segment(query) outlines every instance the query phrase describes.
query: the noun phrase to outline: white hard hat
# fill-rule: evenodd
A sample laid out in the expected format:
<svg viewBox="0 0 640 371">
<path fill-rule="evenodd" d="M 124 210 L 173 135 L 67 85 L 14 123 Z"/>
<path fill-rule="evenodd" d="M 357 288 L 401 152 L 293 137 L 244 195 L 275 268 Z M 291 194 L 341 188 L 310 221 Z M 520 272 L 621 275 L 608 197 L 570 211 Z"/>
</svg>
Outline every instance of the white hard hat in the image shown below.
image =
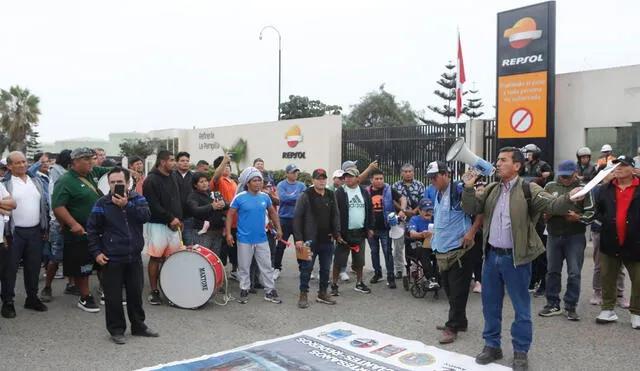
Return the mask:
<svg viewBox="0 0 640 371">
<path fill-rule="evenodd" d="M 589 147 L 582 147 L 578 149 L 576 154 L 577 154 L 578 157 L 585 156 L 591 156 L 591 151 Z"/>
<path fill-rule="evenodd" d="M 606 144 L 602 146 L 601 151 L 602 152 L 612 152 L 612 148 L 611 145 L 607 144 Z"/>
</svg>

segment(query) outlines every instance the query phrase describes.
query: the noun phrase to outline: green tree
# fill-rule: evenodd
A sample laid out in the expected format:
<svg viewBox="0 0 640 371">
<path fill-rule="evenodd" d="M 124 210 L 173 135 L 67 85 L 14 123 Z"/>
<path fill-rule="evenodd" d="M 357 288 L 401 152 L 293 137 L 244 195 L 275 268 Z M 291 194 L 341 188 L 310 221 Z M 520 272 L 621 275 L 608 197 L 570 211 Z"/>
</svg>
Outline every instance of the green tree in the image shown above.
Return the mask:
<svg viewBox="0 0 640 371">
<path fill-rule="evenodd" d="M 120 155 L 127 157 L 136 156 L 144 159 L 150 155 L 156 153 L 160 150 L 171 150 L 171 147 L 166 139 L 150 138 L 145 138 L 143 139 L 123 139 L 119 145 L 120 149 Z"/>
<path fill-rule="evenodd" d="M 418 124 L 417 116 L 408 102 L 397 102 L 395 96 L 384 90 L 384 83 L 379 87 L 379 91 L 372 91 L 362 98 L 358 104 L 351 106 L 352 110 L 343 122 L 343 125 L 347 128 L 391 127 L 398 126 L 410 126 Z"/>
<path fill-rule="evenodd" d="M 441 86 L 444 90 L 435 90 L 434 94 L 445 101 L 444 106 L 437 106 L 429 105 L 428 108 L 432 111 L 446 118 L 446 123 L 450 123 L 452 118 L 456 116 L 456 110 L 455 106 L 456 96 L 456 80 L 457 74 L 455 71 L 456 66 L 450 60 L 446 66 L 445 64 L 446 71 L 441 74 L 441 78 L 436 83 Z"/>
<path fill-rule="evenodd" d="M 478 89 L 472 89 L 465 92 L 471 94 L 471 97 L 467 98 L 463 108 L 463 113 L 471 119 L 475 119 L 481 116 L 485 113 L 478 110 L 484 106 L 482 99 L 478 95 Z"/>
<path fill-rule="evenodd" d="M 33 127 L 38 125 L 40 112 L 39 105 L 40 99 L 34 95 L 27 89 L 23 89 L 18 86 L 13 86 L 8 91 L 0 88 L 0 128 L 4 133 L 7 139 L 7 146 L 9 151 L 16 150 L 26 152 L 27 145 L 26 140 L 28 134 Z M 4 151 L 5 148 L 0 148 Z"/>
<path fill-rule="evenodd" d="M 223 148 L 223 152 L 232 152 L 235 154 L 232 159 L 236 166 L 237 174 L 240 174 L 240 169 L 239 167 L 241 162 L 245 160 L 247 156 L 247 140 L 243 139 L 244 138 L 239 138 L 233 145 L 231 148 Z"/>
<path fill-rule="evenodd" d="M 280 108 L 280 119 L 283 120 L 316 117 L 324 116 L 328 114 L 335 115 L 341 115 L 342 107 L 335 105 L 327 105 L 318 100 L 309 100 L 309 98 L 305 96 L 290 95 L 288 102 L 281 103 Z"/>
<path fill-rule="evenodd" d="M 39 132 L 31 127 L 27 135 L 26 144 L 26 157 L 31 160 L 37 153 L 41 152 L 41 145 L 39 141 Z"/>
</svg>

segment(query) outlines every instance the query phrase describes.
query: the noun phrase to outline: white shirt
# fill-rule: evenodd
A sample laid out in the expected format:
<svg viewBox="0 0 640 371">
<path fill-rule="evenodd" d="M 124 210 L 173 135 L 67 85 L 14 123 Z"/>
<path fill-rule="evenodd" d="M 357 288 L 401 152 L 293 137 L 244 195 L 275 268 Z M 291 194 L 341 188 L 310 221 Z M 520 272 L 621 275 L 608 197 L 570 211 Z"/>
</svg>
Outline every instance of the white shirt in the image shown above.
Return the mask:
<svg viewBox="0 0 640 371">
<path fill-rule="evenodd" d="M 11 180 L 13 188 L 12 192 L 12 196 L 18 206 L 12 212 L 15 227 L 33 227 L 39 225 L 40 221 L 40 202 L 41 196 L 31 178 L 28 175 L 26 183 L 18 177 L 12 176 Z"/>
<path fill-rule="evenodd" d="M 9 217 L 4 215 L 0 215 L 0 242 L 1 244 L 3 239 L 2 235 L 4 234 L 5 222 L 8 221 Z M 0 199 L 3 199 L 9 196 L 10 196 L 4 185 L 5 184 L 0 183 Z"/>
</svg>

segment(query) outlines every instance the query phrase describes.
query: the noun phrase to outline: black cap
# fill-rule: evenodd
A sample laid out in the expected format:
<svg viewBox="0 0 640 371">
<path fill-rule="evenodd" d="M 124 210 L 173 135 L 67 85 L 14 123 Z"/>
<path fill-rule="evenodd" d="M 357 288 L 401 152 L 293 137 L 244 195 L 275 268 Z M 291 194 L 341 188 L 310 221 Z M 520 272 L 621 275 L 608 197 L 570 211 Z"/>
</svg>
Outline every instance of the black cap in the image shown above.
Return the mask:
<svg viewBox="0 0 640 371">
<path fill-rule="evenodd" d="M 622 163 L 623 165 L 630 166 L 635 166 L 635 162 L 632 156 L 631 156 L 622 155 L 611 161 L 613 164 Z"/>
<path fill-rule="evenodd" d="M 315 169 L 312 173 L 312 178 L 315 179 L 325 178 L 326 180 L 328 177 L 327 173 L 324 169 L 318 168 L 320 169 Z"/>
</svg>

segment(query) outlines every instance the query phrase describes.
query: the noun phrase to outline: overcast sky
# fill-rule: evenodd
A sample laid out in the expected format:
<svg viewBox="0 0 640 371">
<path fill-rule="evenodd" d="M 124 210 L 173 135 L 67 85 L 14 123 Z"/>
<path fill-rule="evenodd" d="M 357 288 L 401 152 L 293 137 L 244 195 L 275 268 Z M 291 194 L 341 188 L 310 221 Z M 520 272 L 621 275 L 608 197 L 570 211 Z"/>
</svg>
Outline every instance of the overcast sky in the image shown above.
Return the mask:
<svg viewBox="0 0 640 371">
<path fill-rule="evenodd" d="M 469 88 L 474 80 L 487 107 L 486 118 L 494 118 L 496 18 L 498 12 L 535 3 L 527 0 L 489 1 L 399 1 L 319 1 L 222 1 L 204 0 L 52 1 L 6 0 L 0 9 L 0 24 L 3 31 L 0 65 L 0 88 L 18 84 L 40 97 L 42 114 L 39 129 L 43 142 L 79 137 L 107 138 L 108 132 L 141 131 L 169 128 L 207 127 L 240 123 L 272 121 L 277 117 L 277 34 L 267 29 L 261 42 L 258 38 L 262 26 L 273 25 L 282 33 L 282 95 L 285 102 L 289 94 L 303 95 L 347 108 L 384 82 L 387 91 L 410 103 L 414 109 L 427 111 L 427 105 L 443 103 L 432 93 L 445 64 L 456 56 L 456 25 L 460 28 Z M 640 63 L 640 30 L 637 19 L 640 7 L 636 1 L 611 0 L 589 3 L 578 0 L 558 0 L 557 5 L 557 73 L 603 68 Z"/>
</svg>

